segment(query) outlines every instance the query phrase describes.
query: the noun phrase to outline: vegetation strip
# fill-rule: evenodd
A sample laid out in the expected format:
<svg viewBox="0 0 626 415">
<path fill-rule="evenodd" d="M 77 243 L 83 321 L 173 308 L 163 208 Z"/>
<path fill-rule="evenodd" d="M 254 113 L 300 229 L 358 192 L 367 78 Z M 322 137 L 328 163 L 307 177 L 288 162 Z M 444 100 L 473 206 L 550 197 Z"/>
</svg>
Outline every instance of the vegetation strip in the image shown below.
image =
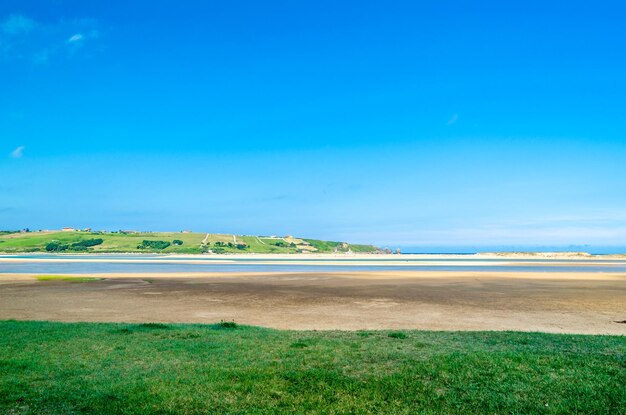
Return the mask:
<svg viewBox="0 0 626 415">
<path fill-rule="evenodd" d="M 54 275 L 40 275 L 35 278 L 40 281 L 56 281 L 77 282 L 90 282 L 102 280 L 104 278 L 90 277 L 76 276 Z"/>
<path fill-rule="evenodd" d="M 378 252 L 377 248 L 370 245 L 348 244 L 348 243 L 297 238 L 292 236 L 276 237 L 245 236 L 226 234 L 211 234 L 187 232 L 147 232 L 119 231 L 115 232 L 67 231 L 17 232 L 0 231 L 0 252 L 13 253 L 45 252 L 56 253 L 167 253 L 192 254 L 211 253 L 215 254 L 234 253 L 270 253 L 287 254 L 291 253 Z"/>
<path fill-rule="evenodd" d="M 136 324 L 24 322 L 0 321 L 0 413 L 118 413 L 133 414 L 156 413 L 407 413 L 621 413 L 625 403 L 626 338 L 618 336 L 593 336 L 508 332 L 438 332 L 410 331 L 312 332 L 282 331 L 242 326 L 230 321 L 211 325 Z"/>
</svg>

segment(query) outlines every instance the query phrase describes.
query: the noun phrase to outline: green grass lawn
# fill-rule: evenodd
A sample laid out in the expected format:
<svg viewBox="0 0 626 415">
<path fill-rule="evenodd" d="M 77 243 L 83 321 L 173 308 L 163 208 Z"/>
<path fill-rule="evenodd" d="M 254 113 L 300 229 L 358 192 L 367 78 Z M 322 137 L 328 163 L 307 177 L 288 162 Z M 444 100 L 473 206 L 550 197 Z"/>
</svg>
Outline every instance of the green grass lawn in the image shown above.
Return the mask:
<svg viewBox="0 0 626 415">
<path fill-rule="evenodd" d="M 583 413 L 614 414 L 623 413 L 626 402 L 626 338 L 615 336 L 591 336 L 504 332 L 425 332 L 421 331 L 315 332 L 280 331 L 253 327 L 229 328 L 217 325 L 110 324 L 88 323 L 74 324 L 0 321 L 0 413 L 64 414 L 69 413 L 127 414 L 258 413 L 385 413 L 404 414 L 427 413 L 494 414 L 517 413 Z"/>
</svg>

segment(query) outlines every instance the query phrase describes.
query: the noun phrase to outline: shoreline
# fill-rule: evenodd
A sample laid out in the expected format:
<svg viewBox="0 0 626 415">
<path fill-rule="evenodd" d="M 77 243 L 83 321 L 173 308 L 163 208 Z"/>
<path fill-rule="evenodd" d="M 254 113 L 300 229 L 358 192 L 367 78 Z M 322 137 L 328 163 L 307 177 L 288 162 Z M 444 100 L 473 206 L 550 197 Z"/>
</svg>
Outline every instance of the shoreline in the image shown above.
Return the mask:
<svg viewBox="0 0 626 415">
<path fill-rule="evenodd" d="M 345 253 L 311 253 L 303 254 L 299 253 L 289 254 L 246 253 L 228 254 L 188 254 L 153 252 L 83 252 L 53 253 L 45 251 L 29 252 L 0 252 L 0 256 L 48 255 L 57 257 L 72 256 L 108 256 L 112 255 L 146 257 L 181 258 L 194 258 L 245 259 L 251 258 L 260 259 L 345 259 L 393 259 L 397 260 L 424 259 L 442 260 L 453 259 L 531 259 L 544 260 L 567 259 L 590 260 L 608 260 L 612 259 L 621 260 L 626 260 L 626 254 L 591 254 L 584 252 L 487 252 L 465 253 L 433 254 L 416 254 L 412 253 L 400 254 L 358 253 L 353 252 Z"/>
<path fill-rule="evenodd" d="M 625 319 L 623 298 L 626 291 L 626 273 L 532 273 L 428 271 L 370 271 L 366 272 L 198 273 L 146 273 L 74 274 L 72 278 L 97 277 L 97 281 L 37 280 L 38 274 L 4 274 L 0 279 L 0 319 L 111 322 L 212 323 L 222 320 L 257 326 L 296 330 L 328 330 L 397 329 L 472 331 L 532 331 L 562 333 L 626 335 L 626 325 L 617 323 Z"/>
<path fill-rule="evenodd" d="M 604 281 L 621 281 L 626 282 L 626 273 L 618 272 L 520 272 L 498 271 L 457 271 L 403 270 L 395 271 L 383 270 L 371 270 L 366 271 L 288 271 L 268 272 L 264 271 L 232 272 L 208 272 L 204 271 L 192 272 L 139 272 L 135 273 L 125 272 L 98 272 L 66 274 L 70 278 L 94 277 L 102 280 L 111 279 L 157 279 L 166 280 L 203 279 L 260 279 L 264 277 L 305 277 L 313 275 L 319 278 L 328 279 L 338 278 L 342 279 L 390 281 L 394 280 L 453 279 L 490 279 L 549 280 Z M 46 273 L 0 273 L 0 284 L 13 281 L 22 281 L 37 280 L 38 276 L 51 275 Z"/>
<path fill-rule="evenodd" d="M 545 252 L 523 253 L 482 253 L 460 254 L 386 254 L 364 253 L 333 253 L 281 254 L 248 253 L 234 254 L 194 254 L 127 252 L 99 252 L 75 253 L 25 252 L 0 252 L 0 261 L 7 260 L 16 260 L 35 261 L 59 258 L 65 258 L 69 260 L 89 260 L 89 257 L 95 257 L 95 261 L 97 257 L 116 256 L 136 257 L 139 262 L 143 256 L 147 260 L 172 258 L 173 259 L 205 260 L 222 261 L 226 262 L 245 259 L 253 259 L 264 261 L 275 259 L 282 260 L 286 259 L 293 260 L 339 260 L 344 261 L 348 260 L 387 261 L 401 262 L 413 260 L 460 260 L 464 259 L 473 261 L 478 260 L 543 260 L 547 261 L 562 260 L 593 261 L 620 260 L 626 261 L 626 254 L 599 254 L 595 255 L 583 253 L 551 253 Z M 52 258 L 18 258 L 16 257 L 46 255 Z M 102 258 L 101 260 L 116 261 L 117 259 Z"/>
</svg>

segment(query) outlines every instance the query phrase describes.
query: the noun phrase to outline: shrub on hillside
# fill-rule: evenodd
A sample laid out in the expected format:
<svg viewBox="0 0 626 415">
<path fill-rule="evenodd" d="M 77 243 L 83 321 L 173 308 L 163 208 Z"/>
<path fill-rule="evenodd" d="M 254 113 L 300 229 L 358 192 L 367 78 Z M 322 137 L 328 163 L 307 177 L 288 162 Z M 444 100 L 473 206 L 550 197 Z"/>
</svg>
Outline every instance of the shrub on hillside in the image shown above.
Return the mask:
<svg viewBox="0 0 626 415">
<path fill-rule="evenodd" d="M 52 241 L 45 246 L 46 251 L 51 252 L 60 252 L 68 250 L 69 246 L 68 244 L 63 244 L 58 241 Z"/>
<path fill-rule="evenodd" d="M 139 249 L 156 249 L 161 250 L 166 248 L 170 246 L 170 242 L 164 241 L 159 241 L 143 240 L 141 244 L 136 247 Z"/>
<path fill-rule="evenodd" d="M 235 321 L 226 321 L 222 320 L 218 323 L 217 324 L 217 328 L 224 329 L 235 329 L 239 326 L 238 325 Z"/>
<path fill-rule="evenodd" d="M 82 247 L 86 248 L 99 245 L 103 243 L 103 239 L 101 238 L 95 238 L 93 239 L 88 239 L 77 242 L 72 244 L 71 247 L 74 249 L 78 247 Z"/>
<path fill-rule="evenodd" d="M 176 239 L 172 241 L 172 244 L 176 246 L 180 246 L 183 245 L 183 241 L 181 240 Z"/>
</svg>

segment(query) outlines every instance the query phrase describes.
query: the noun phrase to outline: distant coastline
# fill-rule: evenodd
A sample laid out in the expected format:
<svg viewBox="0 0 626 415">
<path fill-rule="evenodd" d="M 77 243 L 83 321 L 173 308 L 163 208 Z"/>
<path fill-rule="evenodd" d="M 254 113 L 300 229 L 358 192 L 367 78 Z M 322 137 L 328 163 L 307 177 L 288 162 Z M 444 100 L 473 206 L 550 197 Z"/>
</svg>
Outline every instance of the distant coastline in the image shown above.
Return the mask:
<svg viewBox="0 0 626 415">
<path fill-rule="evenodd" d="M 413 249 L 409 248 L 382 248 L 372 245 L 294 237 L 290 235 L 282 236 L 242 235 L 211 233 L 202 233 L 187 231 L 172 232 L 108 231 L 77 230 L 72 228 L 64 228 L 63 230 L 29 231 L 0 231 L 0 255 L 31 254 L 88 255 L 175 255 L 240 257 L 264 255 L 287 255 L 291 258 L 301 255 L 308 257 L 333 257 L 386 256 L 442 259 L 449 258 L 535 259 L 619 259 L 626 258 L 626 249 L 604 247 L 601 252 L 592 253 L 579 250 L 477 250 L 473 252 L 463 249 L 457 251 L 453 248 L 446 252 L 441 248 L 426 252 L 428 248 Z"/>
<path fill-rule="evenodd" d="M 306 254 L 329 253 L 345 254 L 356 253 L 392 253 L 372 245 L 356 244 L 340 241 L 333 241 L 296 237 L 289 235 L 280 236 L 274 235 L 244 235 L 209 233 L 201 233 L 189 231 L 169 232 L 150 232 L 130 230 L 110 231 L 94 231 L 87 229 L 64 228 L 60 230 L 31 231 L 27 229 L 20 231 L 0 231 L 0 252 L 8 254 L 44 253 L 65 254 L 97 254 L 101 253 L 114 254 L 132 253 L 137 254 L 209 254 L 213 255 L 228 254 Z"/>
<path fill-rule="evenodd" d="M 288 259 L 292 261 L 303 260 L 318 260 L 326 262 L 338 261 L 342 262 L 366 260 L 392 261 L 400 263 L 412 260 L 428 260 L 432 261 L 463 260 L 473 261 L 486 260 L 534 260 L 547 263 L 562 260 L 573 260 L 592 263 L 596 261 L 611 260 L 626 260 L 626 254 L 593 254 L 577 252 L 506 252 L 484 253 L 417 254 L 412 253 L 398 254 L 374 253 L 356 253 L 352 252 L 336 253 L 244 253 L 199 254 L 150 252 L 74 252 L 53 253 L 44 251 L 16 252 L 0 252 L 0 261 L 10 260 L 39 261 L 45 261 L 47 257 L 54 258 L 64 258 L 68 261 L 110 261 L 112 257 L 127 257 L 122 260 L 142 261 L 142 258 L 148 259 L 157 257 L 193 261 L 212 258 L 218 261 L 229 261 L 243 259 L 263 261 L 272 260 Z"/>
</svg>

